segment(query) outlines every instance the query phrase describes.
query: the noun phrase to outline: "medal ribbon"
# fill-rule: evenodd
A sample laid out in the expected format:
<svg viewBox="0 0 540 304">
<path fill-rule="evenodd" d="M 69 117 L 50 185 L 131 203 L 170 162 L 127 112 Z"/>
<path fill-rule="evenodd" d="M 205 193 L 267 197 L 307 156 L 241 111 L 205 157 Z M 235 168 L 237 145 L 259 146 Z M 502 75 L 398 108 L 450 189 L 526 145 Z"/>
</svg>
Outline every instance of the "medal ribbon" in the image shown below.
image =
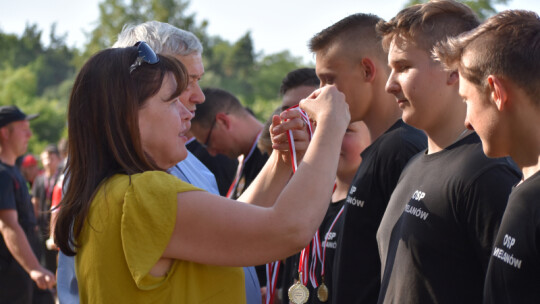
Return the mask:
<svg viewBox="0 0 540 304">
<path fill-rule="evenodd" d="M 325 259 L 327 246 L 328 236 L 329 234 L 332 230 L 337 221 L 342 214 L 344 210 L 345 205 L 344 204 L 331 224 L 330 227 L 325 236 L 323 253 L 322 257 L 321 266 L 321 277 L 324 277 L 325 273 Z M 315 269 L 313 269 L 313 272 L 315 272 Z"/>
<path fill-rule="evenodd" d="M 272 263 L 266 264 L 267 291 L 266 296 L 266 304 L 271 304 L 274 298 L 276 283 L 278 275 L 280 260 Z M 309 253 L 309 245 L 302 250 L 300 259 L 299 268 L 299 272 L 302 273 L 300 280 L 302 284 L 306 285 L 308 277 L 308 273 L 302 270 L 309 268 L 306 252 L 306 249 Z M 287 134 L 289 147 L 289 150 L 291 154 L 291 158 L 293 173 L 295 173 L 297 168 L 297 160 L 292 130 L 288 130 Z M 305 112 L 297 106 L 295 106 L 288 109 L 287 111 L 293 109 L 299 111 L 302 119 L 308 127 L 309 140 L 312 136 L 312 127 L 309 118 Z"/>
<path fill-rule="evenodd" d="M 226 195 L 227 198 L 232 199 L 232 197 L 236 190 L 245 165 L 252 155 L 257 145 L 257 143 L 262 133 L 262 129 L 258 134 L 250 150 L 250 151 L 246 157 L 245 158 L 243 154 L 238 157 L 238 162 L 239 162 L 236 173 L 235 178 L 232 183 Z"/>
<path fill-rule="evenodd" d="M 267 304 L 273 303 L 277 281 L 280 265 L 280 261 L 270 263 L 266 264 L 266 269 L 267 289 L 266 296 L 265 300 Z"/>
</svg>

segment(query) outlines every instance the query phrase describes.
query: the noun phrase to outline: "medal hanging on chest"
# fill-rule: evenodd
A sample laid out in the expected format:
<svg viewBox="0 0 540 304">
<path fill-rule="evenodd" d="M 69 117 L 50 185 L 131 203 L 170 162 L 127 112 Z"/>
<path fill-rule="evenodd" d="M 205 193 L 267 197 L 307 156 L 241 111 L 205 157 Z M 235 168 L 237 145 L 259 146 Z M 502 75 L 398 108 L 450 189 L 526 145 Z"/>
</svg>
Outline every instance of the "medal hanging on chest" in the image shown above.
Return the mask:
<svg viewBox="0 0 540 304">
<path fill-rule="evenodd" d="M 299 280 L 289 288 L 288 292 L 288 296 L 290 301 L 295 304 L 303 304 L 307 302 L 309 298 L 309 291 L 307 287 L 303 284 Z M 300 273 L 299 276 L 302 277 L 302 273 Z"/>
<path fill-rule="evenodd" d="M 329 289 L 325 283 L 325 268 L 326 252 L 328 245 L 328 238 L 330 233 L 343 212 L 345 206 L 343 206 L 333 220 L 328 230 L 325 234 L 324 240 L 323 242 L 319 241 L 319 232 L 318 230 L 313 240 L 313 256 L 312 254 L 313 261 L 310 268 L 310 280 L 314 288 L 317 292 L 317 297 L 321 303 L 327 302 L 329 297 Z M 317 259 L 320 263 L 321 271 L 321 284 L 319 285 L 316 278 L 316 269 Z M 321 255 L 321 251 L 322 251 L 322 258 Z"/>
<path fill-rule="evenodd" d="M 307 269 L 308 259 L 307 257 L 309 252 L 309 245 L 303 249 L 300 255 L 299 268 L 299 280 L 290 287 L 288 291 L 288 296 L 291 303 L 298 304 L 303 304 L 307 302 L 309 298 L 309 291 L 306 285 L 308 279 L 307 276 L 303 269 Z"/>
<path fill-rule="evenodd" d="M 309 245 L 303 249 L 300 255 L 299 268 L 299 280 L 290 287 L 288 291 L 288 296 L 290 301 L 295 304 L 303 304 L 307 302 L 309 298 L 309 291 L 306 286 L 308 279 L 308 274 L 303 270 L 309 271 L 308 261 L 309 249 Z M 287 134 L 289 145 L 289 149 L 291 154 L 291 158 L 293 173 L 296 172 L 297 166 L 297 162 L 296 153 L 293 136 L 290 129 Z M 302 118 L 304 122 L 308 127 L 309 138 L 311 139 L 312 131 L 311 124 L 308 117 L 306 113 L 296 106 L 289 109 L 289 110 L 294 109 L 299 110 Z"/>
<path fill-rule="evenodd" d="M 328 288 L 327 287 L 324 282 L 324 277 L 323 275 L 321 283 L 318 288 L 317 291 L 317 295 L 318 299 L 322 302 L 326 302 L 328 300 L 329 292 Z"/>
</svg>

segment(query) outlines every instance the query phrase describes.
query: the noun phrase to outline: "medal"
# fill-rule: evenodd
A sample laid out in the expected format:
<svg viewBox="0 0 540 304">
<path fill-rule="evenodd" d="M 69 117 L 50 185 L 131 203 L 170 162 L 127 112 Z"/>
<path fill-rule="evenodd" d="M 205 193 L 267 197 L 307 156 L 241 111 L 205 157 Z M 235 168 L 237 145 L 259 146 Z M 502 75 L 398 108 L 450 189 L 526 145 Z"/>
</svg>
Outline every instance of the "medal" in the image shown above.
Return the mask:
<svg viewBox="0 0 540 304">
<path fill-rule="evenodd" d="M 326 286 L 323 281 L 318 288 L 317 291 L 317 295 L 318 299 L 322 302 L 326 302 L 328 299 L 329 292 L 327 286 Z"/>
<path fill-rule="evenodd" d="M 307 273 L 302 274 L 304 269 L 309 272 L 308 258 L 310 245 L 308 244 L 306 248 L 301 251 L 299 263 L 299 280 L 290 287 L 288 291 L 288 296 L 291 303 L 296 304 L 303 304 L 307 302 L 309 298 L 309 289 L 304 285 L 308 282 Z M 290 129 L 287 134 L 289 145 L 289 149 L 291 154 L 291 158 L 293 174 L 295 173 L 298 165 L 297 161 L 293 135 Z M 299 108 L 298 109 L 301 114 L 302 118 L 305 124 L 307 121 L 309 137 L 311 140 L 312 134 L 311 125 L 309 121 L 309 118 L 305 112 Z"/>
<path fill-rule="evenodd" d="M 293 303 L 296 304 L 303 304 L 307 302 L 309 297 L 309 291 L 306 286 L 301 283 L 298 281 L 290 287 L 288 291 L 289 300 Z"/>
</svg>

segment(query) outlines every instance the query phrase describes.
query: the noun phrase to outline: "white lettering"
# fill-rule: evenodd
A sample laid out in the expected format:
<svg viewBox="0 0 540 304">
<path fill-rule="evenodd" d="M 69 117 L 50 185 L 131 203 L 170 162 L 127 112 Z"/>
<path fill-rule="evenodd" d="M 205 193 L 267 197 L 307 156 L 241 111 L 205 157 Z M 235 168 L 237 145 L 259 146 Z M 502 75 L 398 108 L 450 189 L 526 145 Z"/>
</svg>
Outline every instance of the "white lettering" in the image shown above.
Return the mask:
<svg viewBox="0 0 540 304">
<path fill-rule="evenodd" d="M 494 247 L 493 254 L 493 256 L 512 266 L 521 270 L 522 260 L 519 259 L 514 257 L 513 254 L 509 254 L 502 249 L 497 247 Z"/>
<path fill-rule="evenodd" d="M 405 210 L 405 212 L 422 219 L 425 220 L 426 220 L 429 214 L 428 212 L 424 211 L 421 209 L 410 205 L 406 205 Z"/>
<path fill-rule="evenodd" d="M 323 248 L 333 248 L 333 249 L 337 248 L 337 242 L 323 242 L 322 245 Z"/>
<path fill-rule="evenodd" d="M 333 240 L 336 236 L 337 235 L 336 232 L 328 232 L 326 235 L 325 240 Z"/>
<path fill-rule="evenodd" d="M 419 201 L 423 199 L 425 197 L 426 193 L 418 190 L 416 190 L 412 196 L 412 199 L 415 200 Z"/>
<path fill-rule="evenodd" d="M 349 194 L 351 195 L 355 193 L 357 188 L 355 186 L 351 186 Z"/>
<path fill-rule="evenodd" d="M 347 202 L 348 203 L 354 206 L 356 206 L 363 207 L 365 202 L 363 200 L 359 200 L 359 199 L 348 196 L 346 200 Z"/>
<path fill-rule="evenodd" d="M 507 234 L 505 234 L 503 241 L 503 245 L 508 248 L 511 249 L 511 248 L 515 243 L 516 239 Z"/>
</svg>

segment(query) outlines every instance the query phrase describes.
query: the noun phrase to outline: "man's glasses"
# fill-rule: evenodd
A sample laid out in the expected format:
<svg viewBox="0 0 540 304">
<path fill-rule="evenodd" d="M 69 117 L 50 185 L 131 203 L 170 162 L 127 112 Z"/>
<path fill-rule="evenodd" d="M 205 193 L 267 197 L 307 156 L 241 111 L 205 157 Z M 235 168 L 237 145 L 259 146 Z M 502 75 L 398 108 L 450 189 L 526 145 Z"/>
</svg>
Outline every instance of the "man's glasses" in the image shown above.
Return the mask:
<svg viewBox="0 0 540 304">
<path fill-rule="evenodd" d="M 207 136 L 205 141 L 202 145 L 203 147 L 207 149 L 209 148 L 211 136 L 216 123 L 216 119 L 215 117 L 211 125 L 210 130 Z"/>
<path fill-rule="evenodd" d="M 139 41 L 133 46 L 136 46 L 138 51 L 138 56 L 135 61 L 130 67 L 130 74 L 138 67 L 142 65 L 142 63 L 155 64 L 159 62 L 159 58 L 149 45 L 145 42 L 143 41 Z"/>
</svg>

